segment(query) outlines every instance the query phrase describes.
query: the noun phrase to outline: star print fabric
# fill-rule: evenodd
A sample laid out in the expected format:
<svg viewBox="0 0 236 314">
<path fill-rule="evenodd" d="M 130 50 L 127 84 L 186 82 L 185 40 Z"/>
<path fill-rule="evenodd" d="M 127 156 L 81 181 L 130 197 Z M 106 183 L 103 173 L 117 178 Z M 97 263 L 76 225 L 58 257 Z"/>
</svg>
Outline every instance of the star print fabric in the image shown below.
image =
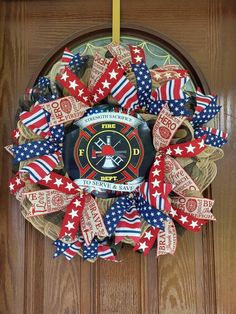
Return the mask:
<svg viewBox="0 0 236 314">
<path fill-rule="evenodd" d="M 124 197 L 126 196 L 118 198 L 118 199 L 108 210 L 104 218 L 104 223 L 108 232 L 109 235 L 112 235 L 115 231 L 117 225 L 123 215 L 124 215 L 125 211 L 129 209 L 132 205 L 132 200 L 128 197 Z"/>
</svg>

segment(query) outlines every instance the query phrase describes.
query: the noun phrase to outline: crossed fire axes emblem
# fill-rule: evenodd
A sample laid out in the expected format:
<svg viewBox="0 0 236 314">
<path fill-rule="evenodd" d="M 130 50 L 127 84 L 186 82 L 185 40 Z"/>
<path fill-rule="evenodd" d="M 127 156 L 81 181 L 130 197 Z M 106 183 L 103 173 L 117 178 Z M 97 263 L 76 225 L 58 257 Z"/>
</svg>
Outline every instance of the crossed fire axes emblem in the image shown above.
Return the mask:
<svg viewBox="0 0 236 314">
<path fill-rule="evenodd" d="M 121 143 L 120 139 L 116 144 L 112 146 L 111 140 L 111 136 L 106 136 L 106 142 L 105 142 L 100 138 L 93 144 L 100 150 L 96 150 L 96 148 L 92 147 L 92 159 L 97 159 L 98 157 L 100 158 L 96 164 L 97 165 L 102 162 L 103 162 L 102 168 L 107 169 L 113 169 L 120 165 L 120 163 L 124 161 L 125 155 L 122 155 L 128 152 L 126 151 L 128 150 L 116 150 L 115 147 L 119 145 Z"/>
</svg>

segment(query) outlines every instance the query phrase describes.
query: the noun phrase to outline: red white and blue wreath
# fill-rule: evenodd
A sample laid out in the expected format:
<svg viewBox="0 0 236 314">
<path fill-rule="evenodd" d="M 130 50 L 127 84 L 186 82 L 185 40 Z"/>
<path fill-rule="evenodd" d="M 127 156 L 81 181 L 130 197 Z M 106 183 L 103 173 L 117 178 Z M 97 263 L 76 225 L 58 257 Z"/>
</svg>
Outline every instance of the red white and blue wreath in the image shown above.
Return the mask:
<svg viewBox="0 0 236 314">
<path fill-rule="evenodd" d="M 56 247 L 55 257 L 62 254 L 69 260 L 78 254 L 86 260 L 93 261 L 99 258 L 115 261 L 122 242 L 131 244 L 135 250 L 146 254 L 156 244 L 157 256 L 169 253 L 174 254 L 177 242 L 176 225 L 192 231 L 200 231 L 202 226 L 215 218 L 211 212 L 214 201 L 203 198 L 202 193 L 214 178 L 214 167 L 207 166 L 222 155 L 220 148 L 227 142 L 227 134 L 216 129 L 204 126 L 207 122 L 214 118 L 221 108 L 217 103 L 217 97 L 213 95 L 204 95 L 199 89 L 195 92 L 186 92 L 185 86 L 189 78 L 188 72 L 175 65 L 148 68 L 145 62 L 145 54 L 141 47 L 129 45 L 129 49 L 115 44 L 109 44 L 107 57 L 100 56 L 98 52 L 93 56 L 75 55 L 66 47 L 54 78 L 40 77 L 34 87 L 26 91 L 18 116 L 17 128 L 13 132 L 14 144 L 6 147 L 13 156 L 16 173 L 9 183 L 10 191 L 20 201 L 22 213 L 34 226 L 53 239 Z M 83 78 L 90 65 L 89 77 Z M 197 167 L 201 160 L 206 167 Z M 46 220 L 47 224 L 39 225 Z"/>
</svg>

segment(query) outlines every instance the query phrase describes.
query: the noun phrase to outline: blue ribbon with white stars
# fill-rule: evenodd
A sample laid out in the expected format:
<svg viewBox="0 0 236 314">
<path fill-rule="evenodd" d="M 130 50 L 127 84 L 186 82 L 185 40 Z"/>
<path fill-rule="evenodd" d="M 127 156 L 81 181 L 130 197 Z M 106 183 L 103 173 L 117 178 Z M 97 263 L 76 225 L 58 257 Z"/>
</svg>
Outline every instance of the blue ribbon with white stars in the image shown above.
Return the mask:
<svg viewBox="0 0 236 314">
<path fill-rule="evenodd" d="M 152 207 L 149 203 L 140 196 L 136 196 L 135 199 L 136 207 L 139 213 L 144 220 L 148 222 L 151 226 L 164 230 L 165 228 L 165 221 L 170 220 L 170 218 L 162 212 L 157 209 Z"/>
<path fill-rule="evenodd" d="M 139 64 L 132 64 L 132 68 L 134 72 L 136 78 L 139 103 L 144 108 L 151 114 L 158 115 L 160 112 L 163 106 L 166 102 L 166 100 L 154 100 L 151 98 L 152 88 L 152 81 L 150 72 L 147 66 L 143 61 Z M 187 100 L 187 98 L 183 99 L 174 99 L 168 100 L 168 104 L 171 111 L 176 117 L 181 115 L 186 116 L 191 116 L 191 114 L 184 106 Z"/>
<path fill-rule="evenodd" d="M 11 149 L 14 155 L 14 163 L 16 163 L 36 157 L 42 156 L 45 155 L 49 155 L 58 151 L 62 152 L 62 145 L 64 138 L 64 126 L 65 125 L 62 124 L 51 127 L 50 126 L 50 131 L 51 135 L 49 139 L 45 140 L 40 140 L 34 141 L 19 145 L 14 145 Z M 49 119 L 50 115 L 46 110 L 45 112 L 48 119 Z"/>
<path fill-rule="evenodd" d="M 164 221 L 171 219 L 162 212 L 155 208 L 154 208 L 140 196 L 137 195 L 132 199 L 126 196 L 120 197 L 118 199 L 108 210 L 104 219 L 104 223 L 110 237 L 114 233 L 118 223 L 123 216 L 125 212 L 129 210 L 131 206 L 135 205 L 140 216 L 151 225 L 160 229 L 165 229 Z"/>
<path fill-rule="evenodd" d="M 85 260 L 90 259 L 96 259 L 98 255 L 98 241 L 96 237 L 92 240 L 92 241 L 90 245 L 88 246 L 87 247 L 85 242 L 84 241 L 83 248 L 83 257 Z"/>
<path fill-rule="evenodd" d="M 108 232 L 108 234 L 109 236 L 113 234 L 115 231 L 117 225 L 120 220 L 126 211 L 132 206 L 133 202 L 128 196 L 121 196 L 123 197 L 119 197 L 117 201 L 109 208 L 106 214 L 104 219 L 104 223 Z"/>
<path fill-rule="evenodd" d="M 49 78 L 43 76 L 39 78 L 35 86 L 34 86 L 32 94 L 34 102 L 44 103 L 57 99 L 59 96 L 55 83 L 52 83 Z"/>
<path fill-rule="evenodd" d="M 214 97 L 209 105 L 204 108 L 204 110 L 199 113 L 193 115 L 193 118 L 191 122 L 194 128 L 201 126 L 206 123 L 208 122 L 215 117 L 216 114 L 220 111 L 221 107 L 222 106 L 217 105 L 217 97 Z"/>
<path fill-rule="evenodd" d="M 74 55 L 72 59 L 69 63 L 68 68 L 75 74 L 79 71 L 84 64 L 86 60 L 86 58 L 85 57 L 81 57 L 79 53 L 75 54 L 77 55 Z"/>
</svg>

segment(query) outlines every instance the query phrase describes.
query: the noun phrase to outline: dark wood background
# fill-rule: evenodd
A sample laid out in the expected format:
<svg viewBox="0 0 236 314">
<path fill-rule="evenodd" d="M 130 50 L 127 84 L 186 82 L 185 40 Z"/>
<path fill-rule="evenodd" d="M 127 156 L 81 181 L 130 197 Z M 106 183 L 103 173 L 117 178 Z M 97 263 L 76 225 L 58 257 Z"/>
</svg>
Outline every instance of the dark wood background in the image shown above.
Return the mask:
<svg viewBox="0 0 236 314">
<path fill-rule="evenodd" d="M 123 262 L 114 264 L 102 261 L 92 265 L 77 258 L 70 263 L 62 258 L 52 260 L 53 247 L 50 240 L 45 238 L 25 222 L 18 209 L 17 203 L 8 193 L 7 182 L 11 174 L 11 162 L 8 154 L 1 149 L 10 142 L 10 131 L 14 125 L 14 113 L 18 104 L 18 98 L 24 91 L 31 77 L 37 76 L 40 62 L 66 38 L 77 32 L 84 32 L 92 27 L 111 27 L 111 0 L 45 1 L 21 1 L 0 1 L 0 119 L 1 159 L 0 176 L 1 180 L 0 209 L 0 313 L 6 314 L 67 313 L 95 314 L 130 313 L 169 314 L 236 313 L 236 234 L 235 230 L 236 220 L 236 190 L 236 144 L 235 140 L 236 122 L 235 118 L 236 96 L 236 2 L 228 0 L 181 0 L 177 1 L 165 0 L 154 1 L 140 0 L 122 1 L 122 25 L 134 25 L 162 33 L 183 48 L 198 66 L 205 77 L 211 90 L 219 93 L 219 101 L 224 107 L 216 122 L 219 127 L 231 133 L 229 144 L 225 148 L 225 159 L 218 162 L 218 175 L 212 187 L 212 195 L 215 200 L 214 213 L 217 218 L 217 222 L 207 227 L 199 234 L 186 233 L 184 237 L 179 238 L 177 252 L 174 257 L 166 256 L 156 259 L 154 251 L 146 258 L 128 249 L 121 254 Z"/>
</svg>

